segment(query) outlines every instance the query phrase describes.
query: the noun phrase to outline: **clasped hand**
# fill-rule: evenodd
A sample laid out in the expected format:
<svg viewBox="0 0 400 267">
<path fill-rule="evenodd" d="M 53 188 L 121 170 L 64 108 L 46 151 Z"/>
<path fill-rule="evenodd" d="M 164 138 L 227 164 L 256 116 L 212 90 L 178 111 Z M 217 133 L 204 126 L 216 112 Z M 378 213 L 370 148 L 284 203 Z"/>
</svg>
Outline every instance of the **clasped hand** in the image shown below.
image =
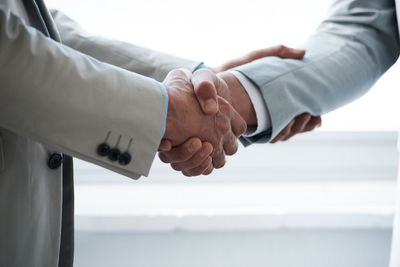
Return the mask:
<svg viewBox="0 0 400 267">
<path fill-rule="evenodd" d="M 209 143 L 205 147 L 203 153 L 199 153 L 198 162 L 192 159 L 193 170 L 188 170 L 188 173 L 198 173 L 211 172 L 213 168 L 221 168 L 225 163 L 225 155 L 232 155 L 237 152 L 238 147 L 237 138 L 245 132 L 246 128 L 246 123 L 236 110 L 232 106 L 227 99 L 229 92 L 227 84 L 210 70 L 205 69 L 198 71 L 192 75 L 190 72 L 184 69 L 178 69 L 170 72 L 164 81 L 168 94 L 169 100 L 165 134 L 163 138 L 169 140 L 172 146 L 176 146 L 182 144 L 187 140 L 194 136 Z M 198 92 L 202 88 L 210 89 L 210 92 L 220 92 L 220 95 L 212 99 L 212 103 L 200 101 L 200 104 L 194 92 Z M 202 143 L 194 141 L 191 145 L 195 151 Z M 173 161 L 173 168 L 181 171 L 180 165 Z M 182 156 L 179 152 L 180 156 L 179 160 L 183 160 Z M 199 163 L 201 166 L 194 166 Z"/>
<path fill-rule="evenodd" d="M 246 91 L 234 75 L 225 71 L 227 70 L 263 57 L 274 56 L 285 58 L 301 59 L 306 51 L 288 48 L 283 45 L 255 51 L 242 57 L 228 62 L 217 68 L 211 69 L 201 69 L 192 74 L 183 68 L 171 71 L 164 81 L 168 94 L 169 100 L 165 134 L 159 148 L 159 156 L 162 162 L 169 163 L 174 170 L 181 171 L 186 176 L 195 176 L 203 174 L 210 174 L 214 168 L 222 168 L 226 162 L 225 155 L 234 155 L 238 148 L 237 138 L 245 132 L 247 126 L 256 126 L 257 120 L 254 108 Z M 292 120 L 271 142 L 284 141 L 298 133 L 310 131 L 321 124 L 320 116 L 313 117 L 308 114 L 301 114 Z"/>
</svg>

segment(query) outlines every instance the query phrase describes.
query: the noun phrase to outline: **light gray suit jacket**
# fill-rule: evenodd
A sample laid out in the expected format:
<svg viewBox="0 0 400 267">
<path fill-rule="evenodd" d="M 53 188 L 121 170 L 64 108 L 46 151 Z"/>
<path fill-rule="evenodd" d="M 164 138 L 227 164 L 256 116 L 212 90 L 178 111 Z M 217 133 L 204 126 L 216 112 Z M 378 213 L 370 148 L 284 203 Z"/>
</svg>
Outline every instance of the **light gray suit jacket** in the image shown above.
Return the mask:
<svg viewBox="0 0 400 267">
<path fill-rule="evenodd" d="M 277 135 L 295 116 L 306 112 L 315 115 L 320 115 L 335 109 L 363 95 L 388 68 L 397 60 L 400 51 L 399 36 L 399 30 L 396 18 L 396 11 L 400 16 L 400 0 L 336 0 L 330 10 L 330 14 L 317 29 L 316 33 L 309 38 L 302 47 L 307 51 L 306 57 L 302 61 L 274 58 L 264 58 L 236 68 L 259 87 L 270 112 L 272 124 L 272 131 L 263 133 L 251 138 L 242 139 L 247 144 L 258 142 L 266 142 Z M 391 261 L 391 267 L 400 267 L 400 188 L 399 186 L 397 212 L 394 230 Z"/>
<path fill-rule="evenodd" d="M 15 267 L 51 267 L 72 265 L 73 241 L 73 200 L 72 159 L 66 155 L 60 166 L 60 157 L 63 153 L 86 160 L 130 177 L 135 178 L 148 173 L 161 138 L 164 121 L 164 97 L 159 83 L 172 68 L 183 67 L 193 70 L 199 63 L 170 56 L 132 45 L 87 34 L 65 16 L 55 11 L 52 15 L 41 0 L 0 0 L 0 196 L 0 266 Z M 98 145 L 106 141 L 111 148 L 118 147 L 122 152 L 128 151 L 132 157 L 131 163 L 124 165 L 97 154 Z"/>
</svg>

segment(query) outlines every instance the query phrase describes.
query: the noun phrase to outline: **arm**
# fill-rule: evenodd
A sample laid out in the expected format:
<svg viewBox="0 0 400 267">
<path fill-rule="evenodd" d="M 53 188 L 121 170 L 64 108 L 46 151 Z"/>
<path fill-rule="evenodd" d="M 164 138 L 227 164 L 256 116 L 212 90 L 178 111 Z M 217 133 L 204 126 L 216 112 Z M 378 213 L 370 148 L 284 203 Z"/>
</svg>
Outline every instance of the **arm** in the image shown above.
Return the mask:
<svg viewBox="0 0 400 267">
<path fill-rule="evenodd" d="M 206 116 L 202 113 L 190 83 L 191 73 L 186 70 L 176 70 L 170 72 L 163 84 L 151 79 L 99 61 L 52 40 L 26 24 L 17 16 L 0 7 L 0 57 L 2 89 L 0 93 L 0 126 L 42 143 L 47 147 L 97 164 L 133 178 L 143 175 L 147 175 L 165 128 L 165 137 L 171 140 L 173 144 L 179 145 L 191 136 L 197 136 L 211 143 L 214 148 L 212 159 L 218 160 L 217 164 L 224 164 L 224 149 L 227 154 L 235 152 L 237 148 L 236 138 L 244 132 L 245 124 L 229 103 L 222 99 L 218 100 L 219 108 L 217 114 Z M 117 149 L 130 154 L 133 160 L 118 161 Z M 214 75 L 213 79 L 225 84 Z M 168 105 L 168 117 L 165 111 Z"/>
<path fill-rule="evenodd" d="M 84 30 L 73 20 L 61 12 L 56 10 L 50 10 L 59 31 L 61 38 L 63 44 L 99 60 L 125 69 L 157 80 L 162 81 L 171 70 L 178 68 L 185 68 L 192 72 L 201 62 L 184 59 L 174 56 L 158 52 L 145 48 L 124 42 L 110 39 L 88 33 Z"/>
<path fill-rule="evenodd" d="M 269 115 L 268 110 L 263 111 L 266 107 L 261 95 L 256 86 L 251 84 L 244 76 L 237 72 L 235 73 L 241 76 L 246 83 L 242 86 L 243 82 L 230 72 L 226 71 L 237 66 L 248 63 L 260 58 L 271 56 L 276 56 L 284 58 L 302 59 L 306 51 L 293 49 L 280 45 L 278 46 L 257 50 L 240 57 L 227 62 L 219 67 L 211 69 L 215 72 L 221 72 L 217 75 L 224 80 L 230 89 L 216 86 L 210 76 L 202 70 L 197 71 L 192 80 L 195 93 L 204 113 L 213 115 L 218 111 L 217 96 L 221 96 L 228 100 L 245 120 L 247 127 L 257 128 L 255 132 L 249 134 L 254 135 L 270 128 Z M 180 171 L 187 176 L 194 176 L 202 174 L 210 174 L 213 170 L 213 164 L 207 166 L 207 159 L 212 150 L 212 145 L 207 142 L 202 142 L 197 138 L 190 138 L 182 145 L 172 148 L 171 142 L 165 139 L 161 142 L 159 156 L 162 161 L 166 163 L 171 163 L 171 167 L 175 170 Z M 320 123 L 320 117 L 312 117 L 308 114 L 302 114 L 291 121 L 274 141 L 285 140 L 294 134 L 311 130 Z"/>
<path fill-rule="evenodd" d="M 46 147 L 89 161 L 133 178 L 143 175 L 147 175 L 161 138 L 165 113 L 164 98 L 161 86 L 157 81 L 98 61 L 48 38 L 35 29 L 27 25 L 18 17 L 5 8 L 0 7 L 0 63 L 1 67 L 0 76 L 1 85 L 0 96 L 0 126 L 39 142 L 43 143 Z M 129 150 L 133 160 L 124 167 L 116 161 L 110 161 L 105 157 L 101 157 L 96 153 L 98 145 L 104 141 L 109 132 L 108 144 L 114 147 L 120 135 L 119 147 L 122 151 Z M 132 143 L 129 149 L 128 144 L 132 138 Z"/>
<path fill-rule="evenodd" d="M 265 142 L 276 136 L 295 116 L 304 113 L 309 113 L 313 115 L 320 115 L 337 108 L 357 98 L 366 92 L 374 83 L 396 60 L 399 54 L 399 45 L 394 0 L 388 0 L 370 1 L 366 0 L 341 0 L 335 2 L 329 16 L 319 27 L 316 33 L 309 38 L 302 47 L 306 50 L 307 54 L 303 61 L 289 60 L 284 60 L 277 58 L 263 58 L 235 69 L 243 74 L 259 87 L 270 113 L 272 125 L 272 133 L 265 133 L 243 140 L 247 144 L 254 142 Z"/>
</svg>

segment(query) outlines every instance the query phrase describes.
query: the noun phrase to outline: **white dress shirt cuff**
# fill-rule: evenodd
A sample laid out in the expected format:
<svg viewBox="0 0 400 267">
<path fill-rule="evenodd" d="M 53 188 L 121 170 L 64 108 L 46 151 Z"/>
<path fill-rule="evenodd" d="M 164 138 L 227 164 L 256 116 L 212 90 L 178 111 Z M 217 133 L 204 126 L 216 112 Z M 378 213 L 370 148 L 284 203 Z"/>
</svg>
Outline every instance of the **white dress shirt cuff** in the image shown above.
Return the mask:
<svg viewBox="0 0 400 267">
<path fill-rule="evenodd" d="M 249 137 L 254 136 L 260 133 L 271 129 L 271 120 L 270 116 L 269 111 L 262 95 L 258 88 L 247 78 L 241 73 L 237 71 L 233 70 L 227 71 L 232 74 L 236 77 L 247 92 L 254 107 L 257 119 L 257 127 L 250 129 L 248 128 L 247 132 L 242 136 Z"/>
</svg>

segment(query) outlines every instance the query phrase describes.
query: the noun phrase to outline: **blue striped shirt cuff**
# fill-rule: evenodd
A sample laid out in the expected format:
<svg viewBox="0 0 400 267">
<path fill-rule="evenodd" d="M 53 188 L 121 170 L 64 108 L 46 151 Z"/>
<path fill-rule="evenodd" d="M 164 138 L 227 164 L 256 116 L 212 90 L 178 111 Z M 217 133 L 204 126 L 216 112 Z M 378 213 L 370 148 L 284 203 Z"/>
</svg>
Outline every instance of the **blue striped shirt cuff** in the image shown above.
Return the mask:
<svg viewBox="0 0 400 267">
<path fill-rule="evenodd" d="M 164 84 L 160 83 L 164 97 L 164 105 L 165 111 L 164 120 L 164 124 L 162 132 L 162 135 L 161 140 L 164 136 L 166 128 L 166 124 L 168 109 L 168 101 L 169 103 L 168 93 L 166 88 Z"/>
</svg>

